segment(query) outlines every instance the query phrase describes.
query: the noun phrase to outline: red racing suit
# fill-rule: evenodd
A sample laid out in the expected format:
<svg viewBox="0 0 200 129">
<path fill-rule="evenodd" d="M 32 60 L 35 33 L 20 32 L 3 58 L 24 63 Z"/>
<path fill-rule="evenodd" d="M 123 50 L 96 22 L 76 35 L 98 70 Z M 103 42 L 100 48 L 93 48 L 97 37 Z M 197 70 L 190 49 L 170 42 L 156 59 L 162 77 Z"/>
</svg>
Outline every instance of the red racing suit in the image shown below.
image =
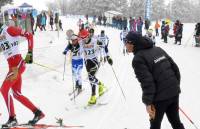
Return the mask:
<svg viewBox="0 0 200 129">
<path fill-rule="evenodd" d="M 9 114 L 10 117 L 14 117 L 16 115 L 15 112 L 14 108 L 13 99 L 11 95 L 10 94 L 10 89 L 11 91 L 12 89 L 14 98 L 20 102 L 29 109 L 33 112 L 38 109 L 36 107 L 36 106 L 32 104 L 29 99 L 24 96 L 21 92 L 22 78 L 22 74 L 25 70 L 25 62 L 21 56 L 18 46 L 19 44 L 19 36 L 21 36 L 25 37 L 28 41 L 28 50 L 31 51 L 32 51 L 33 47 L 33 36 L 32 34 L 28 32 L 24 32 L 21 28 L 11 26 L 7 27 L 8 26 L 2 26 L 0 34 L 0 48 L 8 62 L 9 70 L 7 75 L 0 89 L 6 104 Z"/>
</svg>

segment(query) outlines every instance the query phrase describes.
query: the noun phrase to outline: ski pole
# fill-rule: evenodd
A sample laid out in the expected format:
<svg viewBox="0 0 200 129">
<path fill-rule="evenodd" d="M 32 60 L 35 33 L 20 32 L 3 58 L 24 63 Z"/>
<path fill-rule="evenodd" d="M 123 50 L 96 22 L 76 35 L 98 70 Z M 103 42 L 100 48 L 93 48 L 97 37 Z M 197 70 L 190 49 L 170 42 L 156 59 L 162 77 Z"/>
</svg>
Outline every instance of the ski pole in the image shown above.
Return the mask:
<svg viewBox="0 0 200 129">
<path fill-rule="evenodd" d="M 116 75 L 114 68 L 111 66 L 112 70 L 117 81 L 118 85 L 119 86 L 123 96 L 126 102 L 126 98 L 122 88 Z"/>
<path fill-rule="evenodd" d="M 72 69 L 72 79 L 73 91 L 75 91 L 75 90 L 74 79 L 75 81 L 74 77 L 73 66 Z M 76 103 L 75 96 L 75 92 L 73 92 L 74 103 Z"/>
<path fill-rule="evenodd" d="M 198 129 L 198 128 L 195 124 L 185 112 L 179 107 L 179 109 L 189 121 L 193 124 L 196 129 Z"/>
<path fill-rule="evenodd" d="M 64 80 L 65 69 L 66 61 L 66 54 L 64 57 L 64 64 L 63 77 L 63 82 Z"/>
<path fill-rule="evenodd" d="M 35 62 L 32 63 L 35 64 L 39 66 L 43 67 L 47 69 L 49 69 L 56 72 L 61 73 L 61 72 L 56 69 L 42 64 Z"/>
</svg>

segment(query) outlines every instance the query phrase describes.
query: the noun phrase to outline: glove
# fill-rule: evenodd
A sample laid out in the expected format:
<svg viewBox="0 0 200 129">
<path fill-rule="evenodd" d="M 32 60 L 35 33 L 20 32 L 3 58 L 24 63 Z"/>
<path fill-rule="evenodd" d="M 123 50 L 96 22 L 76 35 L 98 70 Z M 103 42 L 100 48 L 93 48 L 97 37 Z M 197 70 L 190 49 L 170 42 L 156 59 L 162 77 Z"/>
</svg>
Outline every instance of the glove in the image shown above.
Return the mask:
<svg viewBox="0 0 200 129">
<path fill-rule="evenodd" d="M 33 63 L 33 55 L 32 50 L 29 50 L 25 58 L 25 62 L 29 64 Z"/>
<path fill-rule="evenodd" d="M 107 60 L 110 65 L 114 64 L 113 63 L 113 61 L 110 56 L 107 56 Z"/>
<path fill-rule="evenodd" d="M 65 51 L 63 51 L 63 53 L 65 56 L 67 52 Z"/>
</svg>

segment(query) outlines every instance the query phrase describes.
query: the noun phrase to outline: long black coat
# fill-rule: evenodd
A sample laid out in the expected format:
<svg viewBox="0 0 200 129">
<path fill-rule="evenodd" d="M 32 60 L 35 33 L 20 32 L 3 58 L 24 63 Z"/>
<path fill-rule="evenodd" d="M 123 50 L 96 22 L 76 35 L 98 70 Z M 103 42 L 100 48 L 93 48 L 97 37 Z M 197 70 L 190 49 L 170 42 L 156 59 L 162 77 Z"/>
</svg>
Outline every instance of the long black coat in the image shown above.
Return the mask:
<svg viewBox="0 0 200 129">
<path fill-rule="evenodd" d="M 147 105 L 152 104 L 159 101 L 166 100 L 173 97 L 178 95 L 180 92 L 180 74 L 178 66 L 176 64 L 168 54 L 162 49 L 158 47 L 153 47 L 152 42 L 149 40 L 144 41 L 135 44 L 135 49 L 134 54 L 135 54 L 134 58 L 132 62 L 132 65 L 136 75 L 136 77 L 141 84 L 141 87 L 143 92 L 142 97 L 143 103 Z"/>
</svg>

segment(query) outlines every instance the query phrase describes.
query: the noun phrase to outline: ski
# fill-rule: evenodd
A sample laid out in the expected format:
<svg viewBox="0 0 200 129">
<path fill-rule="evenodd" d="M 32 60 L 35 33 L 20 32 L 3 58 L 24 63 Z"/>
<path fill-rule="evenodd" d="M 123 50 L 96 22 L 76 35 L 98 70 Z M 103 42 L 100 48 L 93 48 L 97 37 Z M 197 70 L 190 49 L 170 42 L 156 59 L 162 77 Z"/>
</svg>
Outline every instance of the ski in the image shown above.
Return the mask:
<svg viewBox="0 0 200 129">
<path fill-rule="evenodd" d="M 72 92 L 68 93 L 68 96 L 70 96 L 74 94 L 77 90 L 77 88 L 75 88 Z"/>
<path fill-rule="evenodd" d="M 37 124 L 33 125 L 25 124 L 19 124 L 19 125 L 11 127 L 3 127 L 0 129 L 40 129 L 55 128 L 82 128 L 85 126 L 79 125 L 65 125 L 59 126 L 61 125 L 47 124 Z"/>
<path fill-rule="evenodd" d="M 88 104 L 83 107 L 85 109 L 97 108 L 98 107 L 105 106 L 109 103 L 101 103 L 97 102 L 97 103 L 92 105 Z"/>
<path fill-rule="evenodd" d="M 78 92 L 78 90 L 76 90 L 70 95 L 72 96 L 70 99 L 72 101 L 78 97 L 84 90 L 84 88 L 82 88 L 82 90 Z M 75 94 L 75 96 L 73 96 L 71 95 L 73 94 Z"/>
<path fill-rule="evenodd" d="M 99 102 L 98 100 L 102 97 L 107 93 L 109 89 L 107 88 L 106 88 L 103 95 L 99 96 L 97 96 L 96 100 L 97 98 L 97 103 L 95 104 L 88 104 L 83 107 L 85 109 L 90 109 L 91 108 L 104 106 L 108 104 L 108 102 Z"/>
</svg>

